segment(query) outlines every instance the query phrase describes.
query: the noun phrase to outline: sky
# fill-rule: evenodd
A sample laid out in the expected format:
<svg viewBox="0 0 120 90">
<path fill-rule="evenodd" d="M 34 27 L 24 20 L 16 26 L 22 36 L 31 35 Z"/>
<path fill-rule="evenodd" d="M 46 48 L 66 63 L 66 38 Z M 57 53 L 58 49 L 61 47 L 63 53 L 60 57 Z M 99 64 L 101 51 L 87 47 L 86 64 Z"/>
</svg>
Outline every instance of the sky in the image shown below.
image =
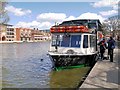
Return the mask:
<svg viewBox="0 0 120 90">
<path fill-rule="evenodd" d="M 64 21 L 78 19 L 98 19 L 102 22 L 109 17 L 113 16 L 118 14 L 118 1 L 120 0 L 98 0 L 94 2 L 89 2 L 85 1 L 79 2 L 33 2 L 35 1 L 29 2 L 25 2 L 22 0 L 20 1 L 22 2 L 18 2 L 14 0 L 15 1 L 9 2 L 5 8 L 6 12 L 7 11 L 10 18 L 9 24 L 14 25 L 14 27 L 18 27 L 33 28 L 38 28 L 43 30 L 44 29 L 48 29 L 56 23 L 54 22 L 60 23 Z"/>
</svg>

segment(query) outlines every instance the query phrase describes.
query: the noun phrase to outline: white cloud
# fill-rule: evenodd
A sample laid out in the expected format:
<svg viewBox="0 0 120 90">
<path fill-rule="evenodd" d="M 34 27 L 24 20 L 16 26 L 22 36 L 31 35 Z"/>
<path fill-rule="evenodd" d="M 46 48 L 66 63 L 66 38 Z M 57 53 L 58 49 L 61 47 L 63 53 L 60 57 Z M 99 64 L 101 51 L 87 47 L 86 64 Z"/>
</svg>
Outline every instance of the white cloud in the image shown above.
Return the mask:
<svg viewBox="0 0 120 90">
<path fill-rule="evenodd" d="M 46 29 L 50 28 L 51 26 L 55 24 L 55 22 L 60 23 L 66 19 L 66 14 L 62 13 L 41 13 L 43 14 L 39 14 L 36 19 L 35 21 L 29 22 L 19 22 L 14 26 L 19 27 L 33 28 Z M 70 17 L 71 19 L 71 16 Z"/>
<path fill-rule="evenodd" d="M 55 22 L 59 22 L 65 19 L 66 18 L 66 14 L 62 13 L 43 13 L 37 16 L 37 18 L 38 21 L 46 21 Z"/>
<path fill-rule="evenodd" d="M 118 4 L 119 0 L 101 0 L 92 4 L 94 8 L 95 7 L 112 7 L 112 9 L 107 11 L 100 11 L 99 13 L 103 16 L 108 16 L 113 15 L 118 13 Z"/>
<path fill-rule="evenodd" d="M 14 26 L 17 27 L 30 28 L 36 28 L 43 29 L 47 29 L 51 27 L 53 25 L 49 22 L 42 22 L 42 23 L 35 21 L 31 21 L 33 22 L 19 22 Z"/>
<path fill-rule="evenodd" d="M 99 19 L 100 21 L 101 22 L 102 22 L 106 19 L 102 17 L 102 16 L 95 13 L 92 13 L 89 12 L 81 14 L 78 18 L 77 16 L 77 19 Z"/>
<path fill-rule="evenodd" d="M 64 21 L 72 20 L 79 19 L 98 19 L 102 22 L 104 19 L 102 16 L 95 13 L 94 13 L 86 12 L 88 13 L 84 13 L 82 14 L 78 17 L 71 16 L 67 17 L 66 14 L 63 14 L 64 17 L 62 17 L 61 13 L 60 16 L 57 12 L 57 14 L 54 13 L 55 16 L 56 14 L 56 18 L 48 18 L 49 17 L 51 17 L 49 16 L 54 17 L 52 16 L 51 15 L 51 14 L 48 15 L 47 18 L 42 18 L 38 17 L 40 18 L 37 17 L 37 20 L 30 22 L 18 22 L 16 25 L 16 27 L 21 27 L 32 28 L 47 29 L 48 29 L 56 23 L 54 22 L 60 23 Z M 41 15 L 43 15 L 42 13 Z"/>
<path fill-rule="evenodd" d="M 5 11 L 6 9 L 7 11 L 12 13 L 17 16 L 23 16 L 31 13 L 31 10 L 24 10 L 21 8 L 16 8 L 13 6 L 9 6 L 5 7 Z"/>
<path fill-rule="evenodd" d="M 49 22 L 42 22 L 40 26 L 39 24 L 39 28 L 42 29 L 48 29 L 53 25 Z"/>
<path fill-rule="evenodd" d="M 114 7 L 112 6 L 117 5 L 119 0 L 101 0 L 92 4 L 94 8 L 95 7 Z"/>
<path fill-rule="evenodd" d="M 114 10 L 118 10 L 118 5 L 114 5 L 113 8 Z"/>
<path fill-rule="evenodd" d="M 98 12 L 103 16 L 108 16 L 113 15 L 118 13 L 118 11 L 116 10 L 108 10 L 110 11 L 106 11 Z"/>
<path fill-rule="evenodd" d="M 66 19 L 66 14 L 62 13 L 41 13 L 43 14 L 39 14 L 36 19 L 35 21 L 29 22 L 19 22 L 14 26 L 19 27 L 35 28 L 33 27 L 37 28 L 42 29 L 47 29 L 51 27 L 51 26 L 55 24 L 55 22 L 60 23 Z"/>
<path fill-rule="evenodd" d="M 95 13 L 86 12 L 88 13 L 84 13 L 77 17 L 71 16 L 70 16 L 63 21 L 65 21 L 78 19 L 98 19 L 102 22 L 106 19 L 102 17 L 102 16 Z"/>
<path fill-rule="evenodd" d="M 69 17 L 65 19 L 65 21 L 77 19 L 73 16 L 69 16 Z"/>
</svg>

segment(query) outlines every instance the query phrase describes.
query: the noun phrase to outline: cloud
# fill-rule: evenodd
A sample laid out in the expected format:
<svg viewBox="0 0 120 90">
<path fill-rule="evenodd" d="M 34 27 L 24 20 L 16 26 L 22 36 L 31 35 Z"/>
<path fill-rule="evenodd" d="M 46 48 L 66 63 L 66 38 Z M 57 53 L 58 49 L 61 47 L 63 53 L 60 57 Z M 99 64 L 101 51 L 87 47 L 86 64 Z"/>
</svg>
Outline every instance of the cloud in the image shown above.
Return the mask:
<svg viewBox="0 0 120 90">
<path fill-rule="evenodd" d="M 102 16 L 95 13 L 92 13 L 89 12 L 81 14 L 78 18 L 77 16 L 77 19 L 99 19 L 100 21 L 101 22 L 102 22 L 106 19 L 102 17 Z"/>
<path fill-rule="evenodd" d="M 12 13 L 16 16 L 23 16 L 31 13 L 31 10 L 24 10 L 21 8 L 16 8 L 13 6 L 9 6 L 5 7 L 5 11 L 6 9 L 7 11 Z"/>
<path fill-rule="evenodd" d="M 47 29 L 51 27 L 53 25 L 49 22 L 43 22 L 41 23 L 37 21 L 34 21 L 30 22 L 19 22 L 14 26 L 17 27 L 30 28 L 36 28 L 43 29 Z"/>
<path fill-rule="evenodd" d="M 114 10 L 118 10 L 118 5 L 114 5 L 113 8 Z"/>
<path fill-rule="evenodd" d="M 67 18 L 66 14 L 62 13 L 42 13 L 37 16 L 35 21 L 29 22 L 21 22 L 21 21 L 16 24 L 15 27 L 20 27 L 33 28 L 46 29 L 47 29 L 54 25 L 56 23 L 54 22 L 60 23 L 66 19 Z M 74 16 L 70 16 L 69 19 L 73 17 Z"/>
<path fill-rule="evenodd" d="M 65 19 L 65 21 L 77 19 L 73 16 L 69 16 L 69 17 Z"/>
<path fill-rule="evenodd" d="M 79 19 L 99 19 L 102 23 L 105 18 L 102 17 L 102 16 L 95 13 L 86 12 L 88 13 L 84 13 L 77 17 L 72 16 L 68 16 L 67 18 L 66 14 L 52 13 L 53 14 L 48 13 L 49 15 L 48 16 L 46 15 L 44 14 L 48 14 L 46 13 L 44 13 L 37 16 L 41 16 L 39 17 L 36 17 L 38 18 L 34 21 L 30 22 L 19 22 L 14 26 L 19 27 L 34 28 L 38 28 L 43 30 L 44 29 L 48 29 L 56 23 L 54 22 L 60 23 L 64 21 L 72 20 Z M 50 16 L 52 17 L 54 17 L 54 16 L 51 16 L 51 15 L 55 15 L 55 16 L 56 17 L 54 18 L 50 18 Z M 43 15 L 47 16 L 47 17 L 42 16 Z"/>
<path fill-rule="evenodd" d="M 107 11 L 100 11 L 99 13 L 103 16 L 108 16 L 113 15 L 118 13 L 117 9 L 118 11 L 118 4 L 119 0 L 102 0 L 97 2 L 96 2 L 91 5 L 94 7 L 100 7 L 98 8 L 103 7 L 112 7 L 112 9 Z"/>
<path fill-rule="evenodd" d="M 47 29 L 51 27 L 53 24 L 49 22 L 42 22 L 40 26 L 38 27 L 42 29 Z"/>
<path fill-rule="evenodd" d="M 98 12 L 103 16 L 108 16 L 113 15 L 118 13 L 118 11 L 116 10 L 108 10 L 110 11 L 106 11 Z"/>
<path fill-rule="evenodd" d="M 37 17 L 37 20 L 40 21 L 45 21 L 56 22 L 60 22 L 66 18 L 66 14 L 62 13 L 42 13 L 43 14 L 39 14 Z"/>
<path fill-rule="evenodd" d="M 93 7 L 114 7 L 112 6 L 117 5 L 119 0 L 101 0 L 92 4 Z"/>
</svg>

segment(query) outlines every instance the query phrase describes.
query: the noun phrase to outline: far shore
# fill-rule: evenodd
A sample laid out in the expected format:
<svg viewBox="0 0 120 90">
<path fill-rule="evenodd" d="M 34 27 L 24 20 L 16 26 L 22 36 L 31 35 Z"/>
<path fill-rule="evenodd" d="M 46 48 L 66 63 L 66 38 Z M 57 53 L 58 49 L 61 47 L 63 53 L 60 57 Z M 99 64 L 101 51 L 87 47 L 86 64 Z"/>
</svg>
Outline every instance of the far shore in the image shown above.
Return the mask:
<svg viewBox="0 0 120 90">
<path fill-rule="evenodd" d="M 42 42 L 51 41 L 49 40 L 43 40 L 39 41 L 0 41 L 0 44 L 4 44 L 15 43 L 31 43 L 38 42 Z"/>
</svg>

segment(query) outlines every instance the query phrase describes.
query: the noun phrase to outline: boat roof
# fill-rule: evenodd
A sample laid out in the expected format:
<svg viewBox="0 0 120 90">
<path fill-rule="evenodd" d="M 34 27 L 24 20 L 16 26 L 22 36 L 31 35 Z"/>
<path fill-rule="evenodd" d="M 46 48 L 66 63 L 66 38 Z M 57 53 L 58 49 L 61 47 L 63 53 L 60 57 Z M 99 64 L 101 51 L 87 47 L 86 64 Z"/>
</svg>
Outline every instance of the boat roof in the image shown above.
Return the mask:
<svg viewBox="0 0 120 90">
<path fill-rule="evenodd" d="M 95 23 L 96 24 L 97 22 L 100 27 L 102 25 L 99 20 L 100 19 L 77 19 L 79 20 L 75 20 L 65 21 L 58 25 L 59 26 L 71 26 L 76 25 L 74 26 L 84 25 L 88 23 Z"/>
<path fill-rule="evenodd" d="M 88 26 L 88 23 L 90 26 L 90 23 L 92 27 L 92 25 L 98 28 L 97 30 L 100 31 L 102 31 L 102 25 L 100 21 L 98 20 L 100 19 L 78 19 L 76 20 L 63 21 L 61 24 L 52 26 L 53 27 L 60 27 L 73 26 Z"/>
</svg>

